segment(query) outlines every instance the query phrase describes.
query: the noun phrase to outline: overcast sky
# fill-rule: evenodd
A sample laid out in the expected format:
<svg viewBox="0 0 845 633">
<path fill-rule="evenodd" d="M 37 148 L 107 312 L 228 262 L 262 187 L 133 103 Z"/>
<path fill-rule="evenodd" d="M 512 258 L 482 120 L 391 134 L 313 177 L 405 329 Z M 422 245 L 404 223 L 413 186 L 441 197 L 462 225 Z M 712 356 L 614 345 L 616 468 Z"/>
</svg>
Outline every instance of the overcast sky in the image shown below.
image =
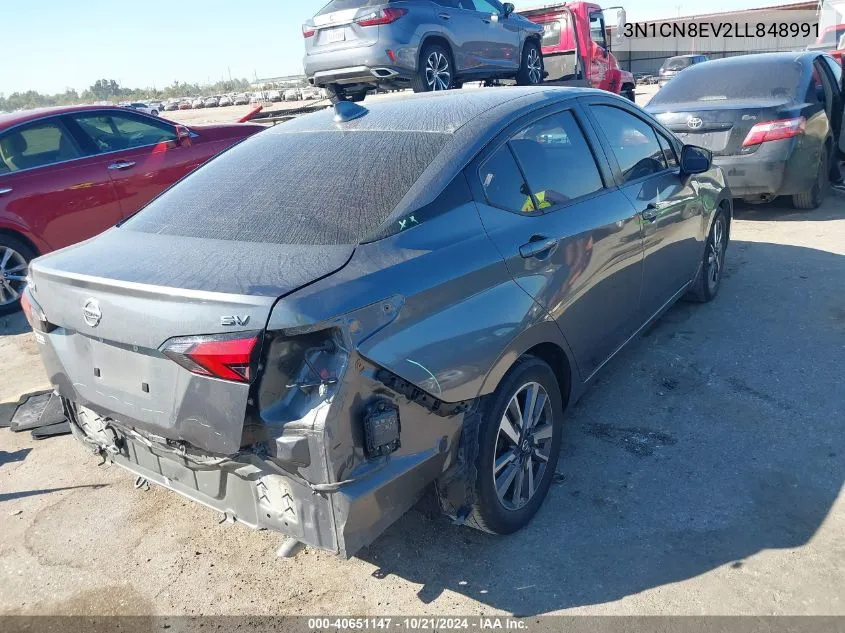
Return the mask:
<svg viewBox="0 0 845 633">
<path fill-rule="evenodd" d="M 204 83 L 231 77 L 268 77 L 301 73 L 303 50 L 301 24 L 325 4 L 326 0 L 264 0 L 260 2 L 221 0 L 145 0 L 141 2 L 115 2 L 111 0 L 15 0 L 3 6 L 3 60 L 0 64 L 0 94 L 32 89 L 47 93 L 60 92 L 69 87 L 82 91 L 99 78 L 115 79 L 126 87 L 164 87 L 175 80 Z M 732 10 L 776 4 L 776 0 L 713 0 L 703 4 L 690 0 L 614 0 L 610 4 L 624 4 L 629 22 L 715 11 Z M 517 9 L 551 3 L 543 0 L 516 0 Z"/>
</svg>

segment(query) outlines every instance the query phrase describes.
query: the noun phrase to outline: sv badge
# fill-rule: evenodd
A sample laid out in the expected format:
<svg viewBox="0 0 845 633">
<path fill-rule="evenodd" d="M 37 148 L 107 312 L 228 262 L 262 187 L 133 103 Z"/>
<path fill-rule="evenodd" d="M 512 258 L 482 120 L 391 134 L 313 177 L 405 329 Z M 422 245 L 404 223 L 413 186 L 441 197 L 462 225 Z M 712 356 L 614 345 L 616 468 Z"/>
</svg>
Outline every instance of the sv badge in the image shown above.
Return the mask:
<svg viewBox="0 0 845 633">
<path fill-rule="evenodd" d="M 220 322 L 222 326 L 246 326 L 249 322 L 250 318 L 249 315 L 234 315 L 230 316 L 221 316 Z"/>
</svg>

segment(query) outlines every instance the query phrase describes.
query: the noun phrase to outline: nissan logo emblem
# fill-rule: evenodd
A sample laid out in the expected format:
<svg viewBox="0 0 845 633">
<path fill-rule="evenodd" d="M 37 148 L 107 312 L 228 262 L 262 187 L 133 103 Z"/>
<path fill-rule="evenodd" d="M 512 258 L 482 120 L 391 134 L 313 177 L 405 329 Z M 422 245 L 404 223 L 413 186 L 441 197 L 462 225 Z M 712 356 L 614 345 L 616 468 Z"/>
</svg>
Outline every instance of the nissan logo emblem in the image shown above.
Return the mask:
<svg viewBox="0 0 845 633">
<path fill-rule="evenodd" d="M 85 303 L 82 310 L 84 321 L 85 319 L 86 324 L 93 328 L 98 325 L 102 317 L 102 313 L 98 302 L 94 299 L 88 299 Z"/>
<path fill-rule="evenodd" d="M 687 121 L 687 126 L 691 129 L 698 129 L 702 127 L 703 123 L 702 119 L 697 117 L 690 117 Z"/>
</svg>

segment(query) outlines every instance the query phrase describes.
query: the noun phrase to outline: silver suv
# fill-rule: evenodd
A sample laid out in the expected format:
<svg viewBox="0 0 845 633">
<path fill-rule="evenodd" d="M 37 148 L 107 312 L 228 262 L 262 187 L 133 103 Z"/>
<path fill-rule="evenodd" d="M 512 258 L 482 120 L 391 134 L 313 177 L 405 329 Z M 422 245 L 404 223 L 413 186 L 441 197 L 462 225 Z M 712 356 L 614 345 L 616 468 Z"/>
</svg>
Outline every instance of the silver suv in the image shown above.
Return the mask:
<svg viewBox="0 0 845 633">
<path fill-rule="evenodd" d="M 514 79 L 522 86 L 542 83 L 544 73 L 541 45 L 542 27 L 514 12 L 514 5 L 493 0 L 332 0 L 303 26 L 306 50 L 303 67 L 311 84 L 326 88 L 333 99 L 362 100 L 368 91 L 378 88 L 390 89 L 411 87 L 416 93 L 462 87 L 464 81 Z"/>
</svg>

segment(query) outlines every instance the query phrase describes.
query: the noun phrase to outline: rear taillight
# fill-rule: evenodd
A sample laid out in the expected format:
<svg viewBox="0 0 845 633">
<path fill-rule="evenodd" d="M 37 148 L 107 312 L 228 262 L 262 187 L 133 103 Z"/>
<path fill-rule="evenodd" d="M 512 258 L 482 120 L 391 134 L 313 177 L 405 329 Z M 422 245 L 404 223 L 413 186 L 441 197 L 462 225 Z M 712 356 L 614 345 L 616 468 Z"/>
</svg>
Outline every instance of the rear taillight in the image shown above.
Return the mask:
<svg viewBox="0 0 845 633">
<path fill-rule="evenodd" d="M 172 338 L 162 346 L 163 354 L 194 374 L 247 383 L 253 378 L 253 360 L 260 334 L 256 332 L 234 334 Z"/>
<path fill-rule="evenodd" d="M 314 36 L 316 32 L 315 28 L 308 25 L 302 25 L 302 33 L 304 38 L 309 38 Z"/>
<path fill-rule="evenodd" d="M 35 301 L 31 297 L 29 291 L 25 289 L 21 296 L 20 302 L 22 310 L 27 321 L 34 331 L 49 333 L 57 327 L 48 321 L 45 314 Z"/>
<path fill-rule="evenodd" d="M 390 24 L 405 15 L 409 10 L 401 8 L 384 8 L 357 18 L 355 21 L 359 26 L 370 26 Z"/>
<path fill-rule="evenodd" d="M 755 124 L 748 133 L 742 145 L 744 147 L 756 145 L 764 142 L 789 138 L 797 136 L 804 133 L 806 125 L 806 118 L 802 117 L 765 122 Z"/>
</svg>

